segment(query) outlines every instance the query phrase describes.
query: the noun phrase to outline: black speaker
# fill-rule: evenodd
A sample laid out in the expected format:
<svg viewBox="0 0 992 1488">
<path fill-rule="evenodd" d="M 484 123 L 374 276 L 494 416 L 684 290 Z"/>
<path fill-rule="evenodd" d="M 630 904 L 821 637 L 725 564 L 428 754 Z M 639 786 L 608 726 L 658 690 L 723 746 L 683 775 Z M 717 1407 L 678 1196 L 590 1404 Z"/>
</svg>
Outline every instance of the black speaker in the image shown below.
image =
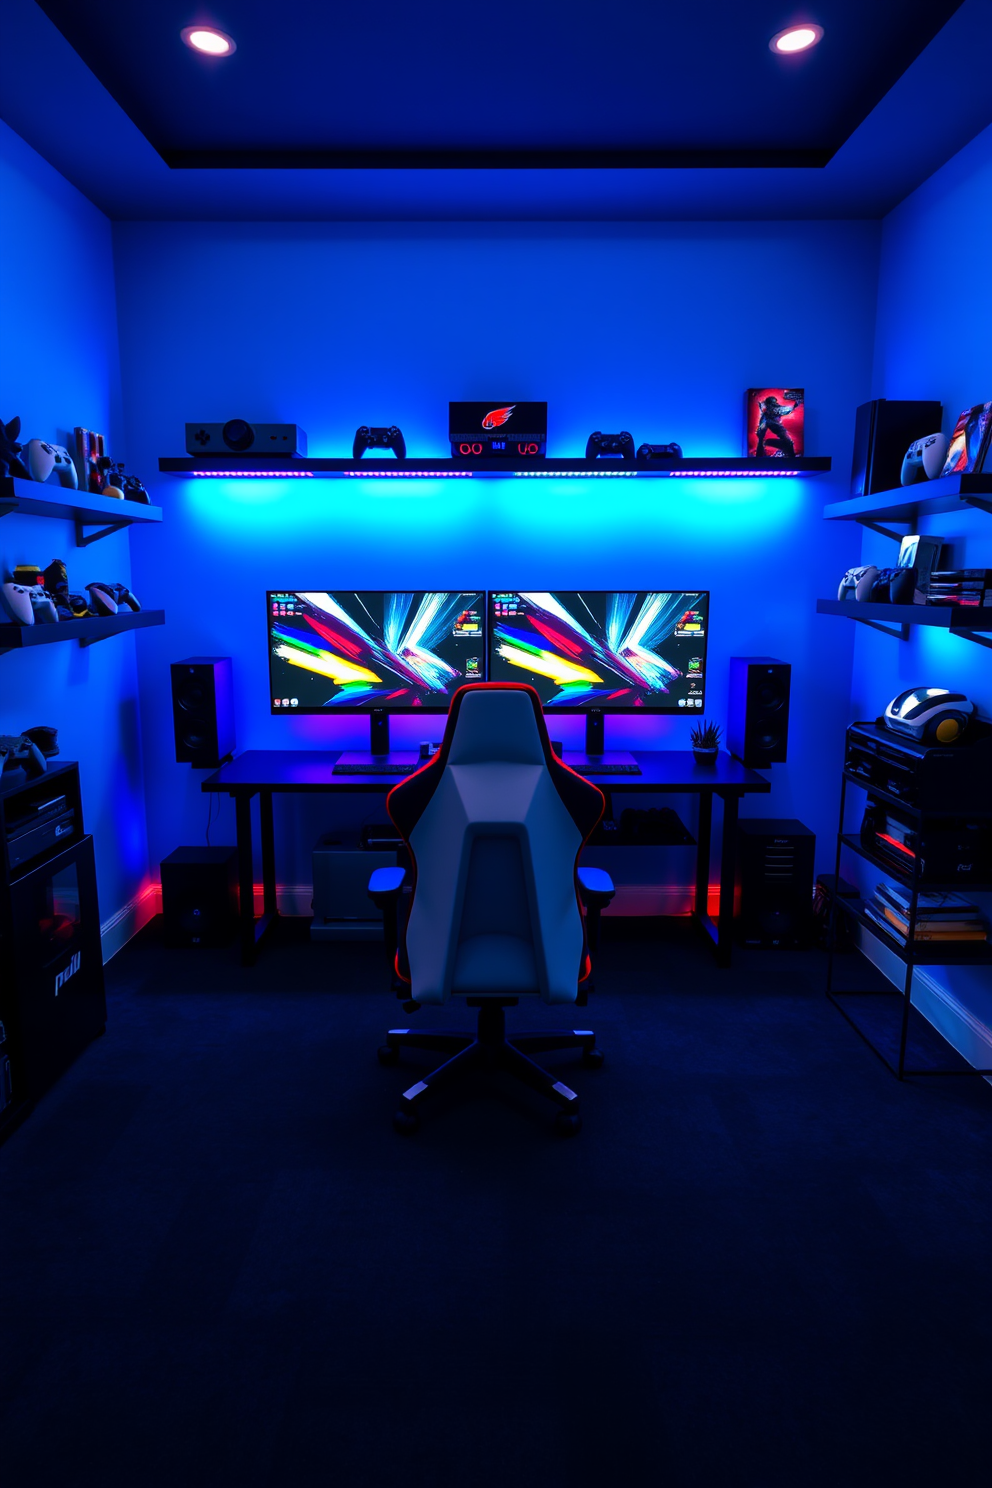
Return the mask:
<svg viewBox="0 0 992 1488">
<path fill-rule="evenodd" d="M 738 926 L 742 940 L 749 944 L 802 944 L 808 941 L 812 926 L 812 911 L 815 835 L 796 819 L 745 819 L 738 822 L 737 880 L 740 892 Z"/>
<path fill-rule="evenodd" d="M 851 486 L 852 494 L 857 497 L 900 487 L 903 459 L 910 444 L 916 440 L 941 429 L 943 406 L 934 400 L 897 400 L 875 399 L 857 408 Z"/>
<path fill-rule="evenodd" d="M 787 751 L 791 674 L 791 664 L 769 657 L 731 657 L 730 662 L 730 685 L 727 736 L 729 751 L 748 767 L 761 769 L 786 760 Z"/>
<path fill-rule="evenodd" d="M 162 906 L 166 939 L 170 944 L 180 946 L 228 944 L 237 926 L 238 900 L 237 850 L 233 847 L 192 847 L 179 847 L 161 861 Z"/>
<path fill-rule="evenodd" d="M 192 657 L 171 665 L 171 675 L 176 761 L 200 768 L 215 768 L 235 749 L 231 658 L 225 657 Z"/>
</svg>

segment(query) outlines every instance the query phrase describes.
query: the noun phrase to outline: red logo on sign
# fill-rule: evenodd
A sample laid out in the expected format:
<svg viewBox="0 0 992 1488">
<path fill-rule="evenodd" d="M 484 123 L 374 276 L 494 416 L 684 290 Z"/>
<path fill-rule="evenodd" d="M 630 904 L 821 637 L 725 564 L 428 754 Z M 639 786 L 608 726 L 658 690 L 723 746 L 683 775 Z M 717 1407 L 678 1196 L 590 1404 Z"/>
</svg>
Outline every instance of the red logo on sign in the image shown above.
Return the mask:
<svg viewBox="0 0 992 1488">
<path fill-rule="evenodd" d="M 516 405 L 511 405 L 490 411 L 482 421 L 482 429 L 489 430 L 499 428 L 507 422 Z"/>
</svg>

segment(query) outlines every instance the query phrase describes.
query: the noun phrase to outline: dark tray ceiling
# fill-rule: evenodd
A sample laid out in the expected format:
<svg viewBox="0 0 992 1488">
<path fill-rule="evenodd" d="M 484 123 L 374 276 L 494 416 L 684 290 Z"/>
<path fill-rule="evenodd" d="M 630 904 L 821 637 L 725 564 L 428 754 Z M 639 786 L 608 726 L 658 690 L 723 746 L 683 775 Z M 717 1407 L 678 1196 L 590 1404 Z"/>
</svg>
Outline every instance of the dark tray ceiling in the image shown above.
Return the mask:
<svg viewBox="0 0 992 1488">
<path fill-rule="evenodd" d="M 173 167 L 490 166 L 824 166 L 957 9 L 961 0 L 818 0 L 808 7 L 723 0 L 706 4 L 520 0 L 473 7 L 442 0 L 420 6 L 381 0 L 374 8 L 328 4 L 326 0 L 233 0 L 211 11 L 166 0 L 39 0 L 43 10 L 167 163 Z M 195 55 L 179 40 L 182 27 L 197 21 L 220 27 L 235 36 L 237 53 L 220 61 Z M 819 47 L 790 59 L 771 54 L 768 39 L 784 26 L 802 20 L 817 21 L 826 33 Z"/>
</svg>

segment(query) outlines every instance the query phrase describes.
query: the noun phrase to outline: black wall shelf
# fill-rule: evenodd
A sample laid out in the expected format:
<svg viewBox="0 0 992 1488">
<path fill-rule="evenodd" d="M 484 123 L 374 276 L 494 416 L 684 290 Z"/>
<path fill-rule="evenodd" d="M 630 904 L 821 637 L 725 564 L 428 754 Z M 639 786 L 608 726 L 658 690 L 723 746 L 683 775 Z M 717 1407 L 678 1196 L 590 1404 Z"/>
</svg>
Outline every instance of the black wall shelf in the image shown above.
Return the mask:
<svg viewBox="0 0 992 1488">
<path fill-rule="evenodd" d="M 883 525 L 884 521 L 900 521 L 914 524 L 920 515 L 977 509 L 992 513 L 992 473 L 947 476 L 906 487 L 902 487 L 825 505 L 823 516 L 829 520 L 852 520 L 899 541 L 904 534 L 890 530 Z"/>
<path fill-rule="evenodd" d="M 92 617 L 63 621 L 53 624 L 37 624 L 29 626 L 10 624 L 0 626 L 0 654 L 13 650 L 74 640 L 78 640 L 82 646 L 88 646 L 117 634 L 165 624 L 165 610 L 145 610 L 138 612 L 127 610 L 114 616 Z"/>
<path fill-rule="evenodd" d="M 0 517 L 17 514 L 75 520 L 77 546 L 86 546 L 111 533 L 140 523 L 156 523 L 162 520 L 162 508 L 128 500 L 121 500 L 36 482 L 18 477 L 0 478 Z M 84 533 L 85 526 L 98 526 L 99 531 Z"/>
<path fill-rule="evenodd" d="M 992 607 L 903 605 L 822 599 L 817 601 L 817 614 L 839 615 L 869 626 L 897 639 L 908 640 L 911 626 L 920 625 L 942 629 L 992 648 L 992 637 L 976 633 L 992 630 Z"/>
<path fill-rule="evenodd" d="M 689 458 L 673 463 L 606 461 L 587 462 L 583 459 L 552 459 L 523 463 L 503 461 L 485 465 L 472 465 L 450 459 L 362 460 L 325 458 L 291 459 L 234 456 L 230 458 L 164 457 L 159 460 L 160 473 L 197 478 L 347 478 L 398 479 L 421 478 L 553 478 L 557 477 L 608 478 L 643 477 L 669 479 L 704 478 L 805 478 L 830 471 L 830 457 L 806 457 L 792 461 L 736 458 Z"/>
</svg>

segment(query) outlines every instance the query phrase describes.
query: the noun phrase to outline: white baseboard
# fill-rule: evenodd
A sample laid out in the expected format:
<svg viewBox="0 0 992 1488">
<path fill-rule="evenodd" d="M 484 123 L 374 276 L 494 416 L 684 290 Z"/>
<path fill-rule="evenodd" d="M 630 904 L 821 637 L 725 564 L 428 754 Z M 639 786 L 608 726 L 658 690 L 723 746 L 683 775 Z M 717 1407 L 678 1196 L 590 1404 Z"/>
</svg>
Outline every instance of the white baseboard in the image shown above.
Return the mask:
<svg viewBox="0 0 992 1488">
<path fill-rule="evenodd" d="M 102 955 L 104 966 L 152 918 L 161 910 L 161 886 L 157 882 L 146 886 L 113 915 L 101 924 Z"/>
<path fill-rule="evenodd" d="M 976 1068 L 992 1068 L 992 1029 L 978 1018 L 952 993 L 923 968 L 914 969 L 912 984 L 912 1004 L 965 1060 Z M 859 925 L 858 934 L 860 946 L 866 956 L 901 992 L 904 984 L 905 966 L 874 936 Z"/>
</svg>

